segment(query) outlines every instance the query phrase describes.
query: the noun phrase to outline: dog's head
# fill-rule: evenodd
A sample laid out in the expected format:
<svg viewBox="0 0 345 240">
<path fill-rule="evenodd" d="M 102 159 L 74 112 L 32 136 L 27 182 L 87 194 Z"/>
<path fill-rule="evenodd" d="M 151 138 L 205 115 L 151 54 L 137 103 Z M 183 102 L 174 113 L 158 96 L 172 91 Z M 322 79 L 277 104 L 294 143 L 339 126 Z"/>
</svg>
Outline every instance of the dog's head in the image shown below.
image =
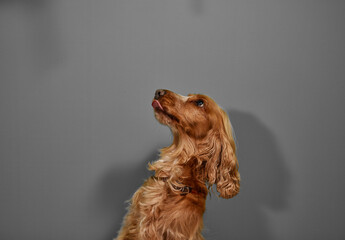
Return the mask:
<svg viewBox="0 0 345 240">
<path fill-rule="evenodd" d="M 224 110 L 219 107 L 211 98 L 205 95 L 197 94 L 190 94 L 187 96 L 182 96 L 171 91 L 163 89 L 158 89 L 155 94 L 152 104 L 155 114 L 156 119 L 161 123 L 170 127 L 179 140 L 186 139 L 196 144 L 190 144 L 189 148 L 196 148 L 197 157 L 203 161 L 204 171 L 204 179 L 211 185 L 216 184 L 217 190 L 222 198 L 230 198 L 234 196 L 239 192 L 240 184 L 239 185 L 240 178 L 238 170 L 238 163 L 236 155 L 236 148 L 231 125 L 228 117 Z"/>
</svg>

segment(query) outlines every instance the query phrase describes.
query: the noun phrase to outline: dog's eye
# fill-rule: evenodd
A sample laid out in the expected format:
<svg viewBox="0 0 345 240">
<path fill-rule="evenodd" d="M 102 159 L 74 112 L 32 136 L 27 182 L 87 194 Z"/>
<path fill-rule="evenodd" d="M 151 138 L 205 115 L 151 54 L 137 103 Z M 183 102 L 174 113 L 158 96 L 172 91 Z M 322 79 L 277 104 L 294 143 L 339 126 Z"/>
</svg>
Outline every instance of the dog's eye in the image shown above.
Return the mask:
<svg viewBox="0 0 345 240">
<path fill-rule="evenodd" d="M 204 105 L 204 101 L 202 100 L 198 100 L 195 102 L 198 107 L 203 107 Z"/>
</svg>

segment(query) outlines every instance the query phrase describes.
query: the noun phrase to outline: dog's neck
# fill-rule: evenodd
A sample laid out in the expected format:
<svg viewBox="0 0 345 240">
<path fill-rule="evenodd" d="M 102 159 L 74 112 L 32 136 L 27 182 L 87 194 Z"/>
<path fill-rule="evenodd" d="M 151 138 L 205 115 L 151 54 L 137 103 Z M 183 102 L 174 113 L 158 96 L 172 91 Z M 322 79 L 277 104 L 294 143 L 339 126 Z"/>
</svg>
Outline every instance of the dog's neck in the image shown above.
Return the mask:
<svg viewBox="0 0 345 240">
<path fill-rule="evenodd" d="M 206 140 L 209 138 L 199 139 L 194 139 L 188 135 L 177 132 L 172 131 L 173 135 L 173 141 L 171 145 L 160 150 L 160 159 L 149 165 L 149 170 L 155 171 L 155 175 L 158 177 L 170 177 L 171 173 L 176 166 L 180 166 L 188 163 L 192 159 L 196 159 L 200 162 L 206 162 L 209 157 L 209 141 Z"/>
<path fill-rule="evenodd" d="M 196 139 L 184 133 L 181 133 L 177 131 L 172 131 L 173 135 L 173 141 L 171 145 L 165 148 L 161 149 L 161 153 L 160 156 L 165 159 L 169 159 L 171 161 L 178 161 L 178 163 L 184 163 L 189 162 L 190 158 L 199 156 L 202 151 L 203 146 L 206 144 L 206 139 Z"/>
</svg>

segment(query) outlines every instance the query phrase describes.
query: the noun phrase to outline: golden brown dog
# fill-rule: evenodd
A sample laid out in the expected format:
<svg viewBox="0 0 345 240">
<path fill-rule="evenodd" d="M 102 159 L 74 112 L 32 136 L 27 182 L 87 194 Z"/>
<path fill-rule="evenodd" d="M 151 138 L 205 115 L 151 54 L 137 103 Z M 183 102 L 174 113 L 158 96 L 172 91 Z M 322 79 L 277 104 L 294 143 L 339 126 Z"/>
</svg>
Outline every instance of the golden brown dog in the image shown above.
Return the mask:
<svg viewBox="0 0 345 240">
<path fill-rule="evenodd" d="M 129 209 L 118 236 L 116 240 L 203 240 L 201 233 L 203 226 L 203 214 L 205 210 L 205 201 L 210 188 L 215 184 L 221 198 L 230 198 L 239 193 L 240 185 L 240 176 L 238 170 L 238 164 L 235 145 L 231 125 L 226 113 L 208 96 L 198 94 L 180 95 L 168 90 L 158 89 L 155 94 L 152 104 L 156 119 L 161 123 L 170 127 L 174 138 L 172 144 L 168 147 L 161 149 L 160 159 L 149 165 L 149 169 L 155 172 L 154 176 L 150 177 L 135 193 L 131 199 Z"/>
</svg>

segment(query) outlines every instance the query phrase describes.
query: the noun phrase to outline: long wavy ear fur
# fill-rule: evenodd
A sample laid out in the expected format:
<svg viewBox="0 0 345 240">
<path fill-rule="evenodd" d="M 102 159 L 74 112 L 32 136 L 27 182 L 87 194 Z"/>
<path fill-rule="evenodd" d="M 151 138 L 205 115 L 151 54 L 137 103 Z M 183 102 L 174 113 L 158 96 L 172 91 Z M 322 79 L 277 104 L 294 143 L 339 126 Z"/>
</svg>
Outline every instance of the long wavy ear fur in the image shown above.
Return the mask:
<svg viewBox="0 0 345 240">
<path fill-rule="evenodd" d="M 211 155 L 210 159 L 207 161 L 205 169 L 206 171 L 207 179 L 210 185 L 215 184 L 219 193 L 221 197 L 226 198 L 231 198 L 238 194 L 240 189 L 240 175 L 238 171 L 238 163 L 236 153 L 236 147 L 229 119 L 226 113 L 221 109 L 220 110 L 222 119 L 219 127 L 216 131 L 211 137 L 211 145 L 210 149 Z"/>
</svg>

